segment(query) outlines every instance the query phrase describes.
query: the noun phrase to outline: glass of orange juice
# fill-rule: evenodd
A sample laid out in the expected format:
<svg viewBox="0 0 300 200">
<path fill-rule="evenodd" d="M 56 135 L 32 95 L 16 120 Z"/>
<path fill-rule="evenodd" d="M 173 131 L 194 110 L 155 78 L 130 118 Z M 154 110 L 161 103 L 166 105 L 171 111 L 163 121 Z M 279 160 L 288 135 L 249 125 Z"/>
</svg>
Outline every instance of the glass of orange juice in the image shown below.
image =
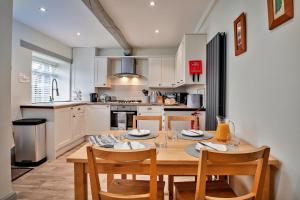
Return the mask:
<svg viewBox="0 0 300 200">
<path fill-rule="evenodd" d="M 234 136 L 235 128 L 234 123 L 232 121 L 225 117 L 221 116 L 217 116 L 218 125 L 217 126 L 216 135 L 216 139 L 220 141 L 225 142 L 231 139 L 231 134 L 233 134 Z M 230 129 L 230 125 L 233 125 L 231 126 L 233 130 Z"/>
</svg>

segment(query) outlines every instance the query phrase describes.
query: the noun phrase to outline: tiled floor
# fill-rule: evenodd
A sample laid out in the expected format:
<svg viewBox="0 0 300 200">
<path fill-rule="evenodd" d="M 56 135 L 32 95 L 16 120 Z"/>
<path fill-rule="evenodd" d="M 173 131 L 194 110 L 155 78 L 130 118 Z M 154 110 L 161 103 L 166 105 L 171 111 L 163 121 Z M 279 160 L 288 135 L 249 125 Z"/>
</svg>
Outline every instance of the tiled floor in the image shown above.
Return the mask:
<svg viewBox="0 0 300 200">
<path fill-rule="evenodd" d="M 13 188 L 17 193 L 18 200 L 74 200 L 73 171 L 73 165 L 66 162 L 66 157 L 71 153 L 75 151 L 78 147 L 58 158 L 56 161 L 48 162 L 36 168 L 30 172 L 13 182 Z M 105 176 L 101 177 L 101 184 L 105 186 Z M 168 194 L 166 189 L 165 194 L 165 199 L 168 199 Z M 91 199 L 90 192 L 89 193 L 89 199 Z"/>
</svg>

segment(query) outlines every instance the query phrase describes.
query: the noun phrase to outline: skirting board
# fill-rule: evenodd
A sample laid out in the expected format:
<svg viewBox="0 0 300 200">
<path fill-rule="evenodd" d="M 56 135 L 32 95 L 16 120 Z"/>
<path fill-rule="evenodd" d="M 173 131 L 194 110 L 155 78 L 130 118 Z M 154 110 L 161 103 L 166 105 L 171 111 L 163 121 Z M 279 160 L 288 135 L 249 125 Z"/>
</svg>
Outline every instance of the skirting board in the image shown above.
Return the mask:
<svg viewBox="0 0 300 200">
<path fill-rule="evenodd" d="M 16 192 L 12 192 L 7 195 L 1 198 L 0 200 L 16 200 L 17 198 Z"/>
</svg>

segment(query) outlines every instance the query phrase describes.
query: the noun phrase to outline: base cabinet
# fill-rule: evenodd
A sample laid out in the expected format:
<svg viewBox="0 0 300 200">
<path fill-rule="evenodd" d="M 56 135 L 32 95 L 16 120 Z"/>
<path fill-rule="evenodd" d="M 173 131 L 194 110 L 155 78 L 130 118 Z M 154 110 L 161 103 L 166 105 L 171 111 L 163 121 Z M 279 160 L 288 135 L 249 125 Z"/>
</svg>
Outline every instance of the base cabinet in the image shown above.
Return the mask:
<svg viewBox="0 0 300 200">
<path fill-rule="evenodd" d="M 71 124 L 72 126 L 71 120 L 71 116 L 72 112 L 71 108 L 63 108 L 61 109 L 56 109 L 54 115 L 54 119 L 55 119 L 54 123 L 55 133 L 55 150 L 57 150 L 65 146 L 71 142 L 72 140 L 72 129 Z"/>
<path fill-rule="evenodd" d="M 88 105 L 86 111 L 86 135 L 98 134 L 99 132 L 107 130 L 110 130 L 110 106 L 108 105 Z"/>
</svg>

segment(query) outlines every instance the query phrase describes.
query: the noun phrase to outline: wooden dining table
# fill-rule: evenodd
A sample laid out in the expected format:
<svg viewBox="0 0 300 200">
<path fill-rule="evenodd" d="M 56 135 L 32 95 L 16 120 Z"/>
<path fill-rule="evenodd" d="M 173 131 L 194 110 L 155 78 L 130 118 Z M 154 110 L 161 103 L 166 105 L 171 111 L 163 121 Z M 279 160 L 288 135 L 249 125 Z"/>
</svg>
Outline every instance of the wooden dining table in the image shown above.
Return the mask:
<svg viewBox="0 0 300 200">
<path fill-rule="evenodd" d="M 144 140 L 138 140 L 141 142 L 151 145 L 155 147 L 154 143 L 156 142 L 164 144 L 167 139 L 167 146 L 159 149 L 157 156 L 157 175 L 197 175 L 198 163 L 199 159 L 186 153 L 185 149 L 187 145 L 197 142 L 195 141 L 179 139 L 174 139 L 173 135 L 173 131 L 158 131 L 158 137 L 154 139 Z M 90 144 L 88 142 L 78 150 L 67 157 L 67 162 L 74 164 L 74 184 L 75 200 L 85 200 L 88 198 L 87 179 L 88 172 L 87 167 L 87 159 L 86 146 Z M 209 175 L 237 175 L 235 174 L 243 175 L 254 176 L 256 168 L 256 162 L 247 162 L 249 163 L 237 164 L 233 164 L 224 166 L 217 164 L 210 164 L 208 167 L 208 171 Z M 270 195 L 271 169 L 273 168 L 277 169 L 281 163 L 278 160 L 271 156 L 270 155 L 266 176 L 263 199 L 268 200 L 270 199 Z M 97 159 L 99 174 L 104 168 L 106 172 L 111 167 L 109 166 L 115 165 L 113 162 L 99 159 Z M 243 140 L 239 140 L 240 144 L 235 151 L 239 152 L 248 151 L 256 148 Z M 119 167 L 119 171 L 111 171 L 108 177 L 112 178 L 112 174 L 130 174 L 130 166 L 126 167 L 126 162 L 123 167 Z M 148 174 L 148 161 L 145 161 L 139 165 L 139 174 L 143 175 Z M 104 131 L 96 134 L 111 134 L 116 136 L 123 133 L 125 131 L 113 131 Z M 222 143 L 213 138 L 206 141 L 217 143 Z M 220 174 L 219 169 L 224 169 L 226 166 L 226 174 Z M 215 132 L 209 132 L 213 134 Z"/>
</svg>

